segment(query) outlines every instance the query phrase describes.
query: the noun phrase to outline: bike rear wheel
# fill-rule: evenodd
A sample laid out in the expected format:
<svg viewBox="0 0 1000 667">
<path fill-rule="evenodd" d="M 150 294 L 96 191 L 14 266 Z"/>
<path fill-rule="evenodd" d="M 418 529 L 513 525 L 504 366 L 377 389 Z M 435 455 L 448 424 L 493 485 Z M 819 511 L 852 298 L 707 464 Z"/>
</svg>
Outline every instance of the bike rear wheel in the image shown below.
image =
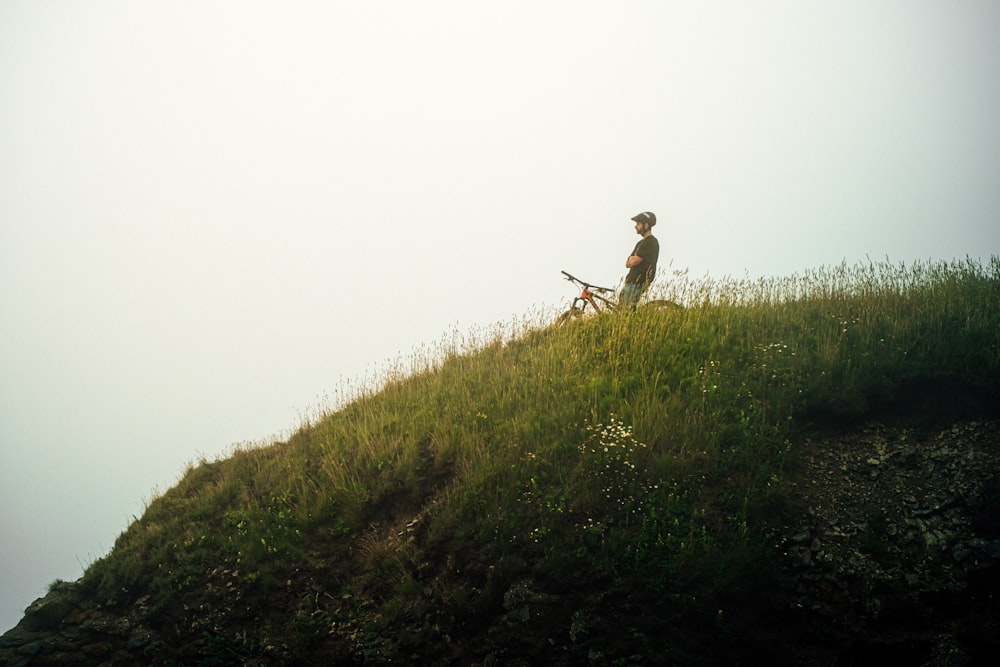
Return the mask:
<svg viewBox="0 0 1000 667">
<path fill-rule="evenodd" d="M 643 307 L 659 311 L 678 311 L 683 310 L 683 306 L 672 301 L 660 299 L 650 300 L 643 304 Z"/>
</svg>

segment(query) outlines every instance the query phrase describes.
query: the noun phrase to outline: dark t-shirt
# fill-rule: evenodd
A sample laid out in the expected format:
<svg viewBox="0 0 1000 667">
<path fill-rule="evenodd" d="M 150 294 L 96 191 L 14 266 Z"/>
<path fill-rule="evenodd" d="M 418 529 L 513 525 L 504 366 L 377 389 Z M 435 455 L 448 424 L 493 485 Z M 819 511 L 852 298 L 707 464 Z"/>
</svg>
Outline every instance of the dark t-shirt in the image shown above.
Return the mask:
<svg viewBox="0 0 1000 667">
<path fill-rule="evenodd" d="M 653 235 L 639 240 L 631 254 L 641 256 L 644 261 L 638 265 L 631 268 L 625 280 L 626 284 L 636 283 L 644 287 L 649 285 L 655 277 L 656 267 L 659 251 L 659 245 L 657 240 Z"/>
</svg>

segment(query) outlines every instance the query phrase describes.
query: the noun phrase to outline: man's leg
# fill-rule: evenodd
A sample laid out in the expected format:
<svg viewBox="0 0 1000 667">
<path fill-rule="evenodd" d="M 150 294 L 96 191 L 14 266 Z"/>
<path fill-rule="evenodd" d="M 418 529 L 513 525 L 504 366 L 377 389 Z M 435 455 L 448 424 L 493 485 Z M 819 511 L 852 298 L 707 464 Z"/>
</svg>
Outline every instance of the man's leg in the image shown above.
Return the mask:
<svg viewBox="0 0 1000 667">
<path fill-rule="evenodd" d="M 625 306 L 634 308 L 637 305 L 643 291 L 641 286 L 635 283 L 626 283 L 622 290 L 619 301 L 619 305 L 624 307 Z"/>
</svg>

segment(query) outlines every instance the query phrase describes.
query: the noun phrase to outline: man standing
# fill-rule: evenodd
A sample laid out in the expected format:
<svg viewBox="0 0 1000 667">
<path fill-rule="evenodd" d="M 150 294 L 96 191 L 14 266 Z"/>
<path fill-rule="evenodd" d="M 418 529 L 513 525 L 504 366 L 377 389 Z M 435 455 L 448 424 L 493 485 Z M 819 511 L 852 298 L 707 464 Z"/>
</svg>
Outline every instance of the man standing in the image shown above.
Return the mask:
<svg viewBox="0 0 1000 667">
<path fill-rule="evenodd" d="M 626 261 L 625 265 L 629 270 L 620 297 L 620 305 L 634 307 L 655 276 L 659 247 L 658 240 L 651 234 L 651 229 L 656 223 L 656 216 L 651 212 L 642 212 L 631 218 L 635 223 L 635 231 L 641 238 Z"/>
</svg>

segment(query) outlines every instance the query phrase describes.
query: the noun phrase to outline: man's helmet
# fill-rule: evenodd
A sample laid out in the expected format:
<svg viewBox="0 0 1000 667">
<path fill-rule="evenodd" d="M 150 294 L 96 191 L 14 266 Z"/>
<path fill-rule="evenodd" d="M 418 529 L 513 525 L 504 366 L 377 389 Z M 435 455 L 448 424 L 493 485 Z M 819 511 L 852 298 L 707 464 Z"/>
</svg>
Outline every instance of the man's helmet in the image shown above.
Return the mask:
<svg viewBox="0 0 1000 667">
<path fill-rule="evenodd" d="M 639 222 L 643 222 L 648 223 L 650 227 L 654 226 L 656 223 L 656 217 L 654 213 L 650 212 L 642 212 L 631 218 L 632 221 Z"/>
</svg>

